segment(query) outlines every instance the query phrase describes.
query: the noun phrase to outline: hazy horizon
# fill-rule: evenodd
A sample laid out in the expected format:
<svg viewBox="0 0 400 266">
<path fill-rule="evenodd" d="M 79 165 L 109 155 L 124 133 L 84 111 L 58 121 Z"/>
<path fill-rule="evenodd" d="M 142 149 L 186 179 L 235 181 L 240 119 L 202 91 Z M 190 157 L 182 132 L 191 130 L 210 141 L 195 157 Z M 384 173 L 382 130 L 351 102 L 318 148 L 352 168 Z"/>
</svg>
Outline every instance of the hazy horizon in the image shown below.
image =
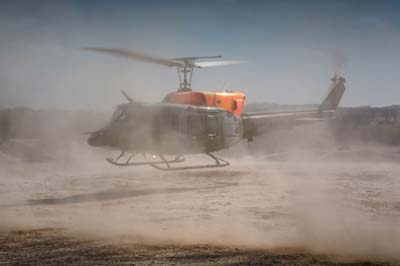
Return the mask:
<svg viewBox="0 0 400 266">
<path fill-rule="evenodd" d="M 267 102 L 283 104 L 300 104 L 319 103 L 326 93 L 333 73 L 337 72 L 347 78 L 347 89 L 341 106 L 354 106 L 363 105 L 382 106 L 400 103 L 400 92 L 396 76 L 400 65 L 398 49 L 400 45 L 400 1 L 278 1 L 250 1 L 230 0 L 196 1 L 2 1 L 0 11 L 0 107 L 25 106 L 41 109 L 50 108 L 98 110 L 109 110 L 124 100 L 119 89 L 125 89 L 131 97 L 139 101 L 156 102 L 178 87 L 178 80 L 174 69 L 87 52 L 80 48 L 87 46 L 95 46 L 129 48 L 168 58 L 185 56 L 222 55 L 227 59 L 247 60 L 247 64 L 195 71 L 193 79 L 193 88 L 200 90 L 220 90 L 226 82 L 225 89 L 245 91 L 248 102 Z"/>
</svg>

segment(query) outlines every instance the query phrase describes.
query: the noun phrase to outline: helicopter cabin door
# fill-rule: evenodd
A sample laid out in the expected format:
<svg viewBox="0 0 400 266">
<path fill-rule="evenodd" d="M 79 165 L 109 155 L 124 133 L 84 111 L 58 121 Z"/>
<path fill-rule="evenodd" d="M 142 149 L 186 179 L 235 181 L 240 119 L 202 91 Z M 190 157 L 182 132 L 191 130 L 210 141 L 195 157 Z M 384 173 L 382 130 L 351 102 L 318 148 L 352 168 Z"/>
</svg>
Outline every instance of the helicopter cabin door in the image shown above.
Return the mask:
<svg viewBox="0 0 400 266">
<path fill-rule="evenodd" d="M 221 131 L 221 126 L 219 112 L 214 112 L 199 110 L 193 110 L 187 117 L 187 133 L 191 140 L 191 145 L 193 145 L 193 148 L 197 148 L 204 152 L 210 152 L 220 148 Z"/>
</svg>

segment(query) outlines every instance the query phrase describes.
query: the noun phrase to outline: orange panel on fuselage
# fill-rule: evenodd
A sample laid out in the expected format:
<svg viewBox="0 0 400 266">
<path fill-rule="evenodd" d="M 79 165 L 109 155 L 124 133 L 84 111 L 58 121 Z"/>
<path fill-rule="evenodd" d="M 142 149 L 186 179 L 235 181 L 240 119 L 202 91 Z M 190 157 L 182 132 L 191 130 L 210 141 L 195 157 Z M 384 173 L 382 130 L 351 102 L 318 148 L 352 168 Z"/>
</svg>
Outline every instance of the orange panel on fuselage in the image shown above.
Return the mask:
<svg viewBox="0 0 400 266">
<path fill-rule="evenodd" d="M 195 92 L 174 92 L 169 94 L 164 98 L 163 102 L 173 103 L 178 104 L 183 104 L 203 106 L 218 107 L 226 110 L 232 113 L 237 116 L 240 116 L 243 110 L 243 108 L 245 97 L 244 93 L 238 92 Z"/>
<path fill-rule="evenodd" d="M 206 105 L 206 100 L 204 94 L 201 92 L 175 92 L 167 94 L 163 101 L 164 102 L 179 104 L 183 104 L 194 105 L 202 106 Z"/>
</svg>

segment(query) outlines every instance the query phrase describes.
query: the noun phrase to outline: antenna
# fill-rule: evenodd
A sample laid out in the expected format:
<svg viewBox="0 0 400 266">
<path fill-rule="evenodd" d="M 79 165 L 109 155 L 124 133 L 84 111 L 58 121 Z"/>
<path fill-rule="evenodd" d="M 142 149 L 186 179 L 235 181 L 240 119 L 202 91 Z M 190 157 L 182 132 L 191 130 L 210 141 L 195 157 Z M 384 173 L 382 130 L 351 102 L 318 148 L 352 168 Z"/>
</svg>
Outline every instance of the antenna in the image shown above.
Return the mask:
<svg viewBox="0 0 400 266">
<path fill-rule="evenodd" d="M 121 91 L 124 96 L 129 102 L 129 103 L 133 103 L 134 102 L 132 98 L 123 90 L 121 90 Z"/>
</svg>

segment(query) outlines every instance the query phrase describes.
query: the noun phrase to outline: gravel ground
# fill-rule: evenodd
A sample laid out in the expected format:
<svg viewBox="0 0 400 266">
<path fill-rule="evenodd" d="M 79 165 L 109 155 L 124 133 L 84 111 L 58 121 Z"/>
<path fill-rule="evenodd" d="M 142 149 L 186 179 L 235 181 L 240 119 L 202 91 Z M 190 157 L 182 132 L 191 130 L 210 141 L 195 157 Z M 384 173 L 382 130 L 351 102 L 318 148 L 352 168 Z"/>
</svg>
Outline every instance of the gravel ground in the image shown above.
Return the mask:
<svg viewBox="0 0 400 266">
<path fill-rule="evenodd" d="M 239 265 L 355 265 L 365 266 L 380 265 L 396 265 L 382 262 L 370 262 L 364 261 L 352 262 L 340 260 L 327 256 L 315 255 L 299 250 L 255 250 L 219 247 L 206 245 L 190 245 L 186 246 L 166 245 L 143 245 L 131 243 L 118 243 L 106 241 L 94 240 L 65 236 L 62 231 L 53 229 L 41 229 L 43 230 L 17 231 L 5 233 L 0 233 L 0 265 Z"/>
</svg>

